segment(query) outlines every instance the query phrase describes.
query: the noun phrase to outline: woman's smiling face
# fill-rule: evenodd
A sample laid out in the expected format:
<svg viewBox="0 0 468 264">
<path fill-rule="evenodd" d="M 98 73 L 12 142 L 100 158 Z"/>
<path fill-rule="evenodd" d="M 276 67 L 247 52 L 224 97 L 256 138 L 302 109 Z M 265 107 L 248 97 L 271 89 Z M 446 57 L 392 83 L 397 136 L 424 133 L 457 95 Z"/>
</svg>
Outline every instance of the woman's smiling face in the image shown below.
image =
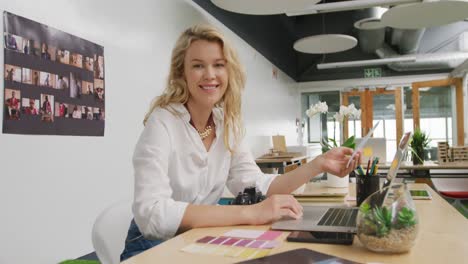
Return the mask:
<svg viewBox="0 0 468 264">
<path fill-rule="evenodd" d="M 226 65 L 227 63 L 224 57 L 222 47 L 217 41 L 195 40 L 187 50 L 184 62 L 184 73 L 190 95 L 189 100 L 190 103 L 205 107 L 212 107 L 221 100 L 227 88 L 228 82 L 228 75 Z"/>
</svg>

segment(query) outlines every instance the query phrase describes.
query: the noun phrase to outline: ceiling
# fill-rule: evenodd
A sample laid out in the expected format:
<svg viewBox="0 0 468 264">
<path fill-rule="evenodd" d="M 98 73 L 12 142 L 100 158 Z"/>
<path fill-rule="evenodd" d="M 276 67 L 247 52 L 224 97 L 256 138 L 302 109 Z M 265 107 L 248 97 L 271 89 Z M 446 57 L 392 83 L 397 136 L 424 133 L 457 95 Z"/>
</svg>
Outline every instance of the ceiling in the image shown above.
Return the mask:
<svg viewBox="0 0 468 264">
<path fill-rule="evenodd" d="M 192 0 L 197 4 L 225 25 L 285 73 L 298 82 L 360 78 L 364 78 L 364 68 L 381 68 L 383 77 L 420 74 L 447 73 L 452 69 L 440 69 L 436 67 L 428 70 L 413 70 L 395 71 L 384 65 L 333 69 L 317 70 L 317 64 L 335 62 L 380 59 L 375 53 L 366 53 L 362 51 L 359 44 L 350 50 L 323 55 L 302 53 L 294 50 L 293 46 L 296 41 L 304 37 L 322 34 L 346 34 L 358 38 L 358 30 L 354 28 L 354 23 L 359 20 L 365 18 L 370 9 L 327 13 L 289 17 L 285 14 L 275 15 L 246 15 L 227 11 L 216 6 L 209 0 Z M 440 27 L 428 28 L 423 33 L 417 52 L 418 54 L 458 51 L 459 35 L 468 30 L 468 21 L 460 21 L 455 23 Z M 385 42 L 390 43 L 392 29 L 387 27 L 385 31 Z M 392 48 L 399 50 L 394 45 L 388 44 Z M 327 3 L 340 1 L 328 0 Z"/>
</svg>

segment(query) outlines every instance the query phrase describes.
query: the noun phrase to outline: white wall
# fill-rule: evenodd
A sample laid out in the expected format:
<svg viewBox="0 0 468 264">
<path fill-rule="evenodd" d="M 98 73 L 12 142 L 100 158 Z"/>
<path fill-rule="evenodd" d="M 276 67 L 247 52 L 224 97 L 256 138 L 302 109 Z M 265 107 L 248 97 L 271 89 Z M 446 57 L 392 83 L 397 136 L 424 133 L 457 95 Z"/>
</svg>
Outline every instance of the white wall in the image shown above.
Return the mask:
<svg viewBox="0 0 468 264">
<path fill-rule="evenodd" d="M 45 0 L 41 1 L 25 0 L 6 1 L 0 0 L 0 9 L 40 22 L 104 46 L 106 67 L 106 122 L 105 137 L 35 136 L 0 134 L 0 263 L 56 263 L 65 259 L 78 257 L 93 251 L 90 236 L 92 226 L 95 218 L 104 207 L 118 200 L 131 199 L 133 191 L 131 157 L 135 143 L 142 129 L 142 119 L 151 99 L 161 92 L 167 74 L 171 49 L 181 31 L 192 24 L 209 21 L 223 29 L 239 52 L 248 74 L 247 88 L 243 98 L 244 116 L 248 139 L 255 156 L 267 151 L 271 144 L 269 136 L 278 133 L 287 135 L 287 144 L 295 144 L 296 138 L 294 120 L 298 112 L 299 101 L 294 82 L 279 71 L 277 80 L 272 77 L 272 64 L 226 28 L 216 22 L 190 3 L 180 0 L 136 0 L 130 1 L 96 0 Z"/>
</svg>

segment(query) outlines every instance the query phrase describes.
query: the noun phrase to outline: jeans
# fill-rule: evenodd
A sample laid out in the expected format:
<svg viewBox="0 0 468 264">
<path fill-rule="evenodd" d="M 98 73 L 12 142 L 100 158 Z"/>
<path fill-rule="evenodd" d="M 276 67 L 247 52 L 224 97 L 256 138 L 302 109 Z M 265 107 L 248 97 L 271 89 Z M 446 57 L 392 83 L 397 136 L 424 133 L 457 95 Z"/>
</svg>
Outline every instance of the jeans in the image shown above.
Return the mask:
<svg viewBox="0 0 468 264">
<path fill-rule="evenodd" d="M 120 260 L 123 261 L 142 252 L 155 246 L 165 241 L 163 240 L 153 240 L 145 239 L 139 230 L 134 220 L 132 218 L 125 243 L 125 247 L 123 251 L 120 256 Z"/>
</svg>

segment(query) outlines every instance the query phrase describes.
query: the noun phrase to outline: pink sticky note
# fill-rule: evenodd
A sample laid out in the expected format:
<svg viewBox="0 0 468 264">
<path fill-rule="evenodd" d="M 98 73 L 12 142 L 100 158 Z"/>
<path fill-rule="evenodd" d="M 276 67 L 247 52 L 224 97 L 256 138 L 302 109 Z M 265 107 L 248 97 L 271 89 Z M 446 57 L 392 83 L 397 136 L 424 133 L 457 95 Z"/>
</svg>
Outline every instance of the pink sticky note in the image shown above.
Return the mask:
<svg viewBox="0 0 468 264">
<path fill-rule="evenodd" d="M 266 232 L 261 235 L 261 236 L 256 239 L 260 240 L 273 240 L 280 236 L 283 233 L 279 231 L 266 231 Z"/>
</svg>

